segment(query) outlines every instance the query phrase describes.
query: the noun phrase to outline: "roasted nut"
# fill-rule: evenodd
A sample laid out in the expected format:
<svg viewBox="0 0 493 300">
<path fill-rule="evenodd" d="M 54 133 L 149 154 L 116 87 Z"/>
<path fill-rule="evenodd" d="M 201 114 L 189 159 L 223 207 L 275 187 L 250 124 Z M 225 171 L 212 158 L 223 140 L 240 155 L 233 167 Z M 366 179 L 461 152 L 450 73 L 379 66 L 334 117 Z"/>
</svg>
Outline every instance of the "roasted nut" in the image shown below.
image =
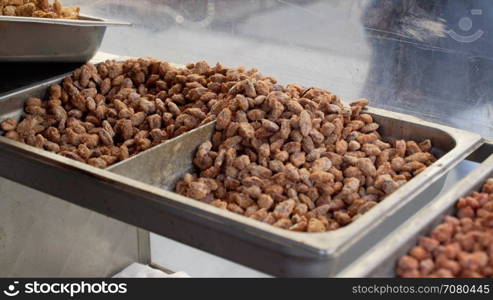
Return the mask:
<svg viewBox="0 0 493 300">
<path fill-rule="evenodd" d="M 322 221 L 316 218 L 311 218 L 308 223 L 307 230 L 307 232 L 321 232 L 326 231 L 326 228 Z"/>
<path fill-rule="evenodd" d="M 17 125 L 17 121 L 14 119 L 7 119 L 1 123 L 1 129 L 5 131 L 12 131 L 16 129 Z"/>
</svg>

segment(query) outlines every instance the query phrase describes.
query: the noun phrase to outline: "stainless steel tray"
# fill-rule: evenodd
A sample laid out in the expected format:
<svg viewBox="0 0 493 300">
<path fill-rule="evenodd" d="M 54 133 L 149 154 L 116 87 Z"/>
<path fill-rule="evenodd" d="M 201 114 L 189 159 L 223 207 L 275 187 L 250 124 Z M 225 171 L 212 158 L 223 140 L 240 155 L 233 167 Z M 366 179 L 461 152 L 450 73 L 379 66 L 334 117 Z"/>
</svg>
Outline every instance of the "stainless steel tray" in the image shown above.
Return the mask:
<svg viewBox="0 0 493 300">
<path fill-rule="evenodd" d="M 54 19 L 40 18 L 20 17 L 0 16 L 0 40 L 2 45 L 0 48 L 0 62 L 86 62 L 94 55 L 100 46 L 106 30 L 107 26 L 127 26 L 131 24 L 126 23 L 106 20 L 83 16 L 78 20 Z"/>
<path fill-rule="evenodd" d="M 320 233 L 302 233 L 286 231 L 179 195 L 168 190 L 179 176 L 192 168 L 191 158 L 197 146 L 208 138 L 213 131 L 214 123 L 196 129 L 142 153 L 107 170 L 101 170 L 67 158 L 0 137 L 0 175 L 90 209 L 211 253 L 273 275 L 284 276 L 332 276 L 384 237 L 440 192 L 445 174 L 460 161 L 480 146 L 482 139 L 478 135 L 420 120 L 411 116 L 370 108 L 369 111 L 381 125 L 381 134 L 388 138 L 422 139 L 430 137 L 434 146 L 433 152 L 441 157 L 438 161 L 349 226 L 332 232 Z M 56 78 L 0 97 L 0 121 L 8 117 L 19 117 L 22 112 L 23 102 L 30 96 L 42 97 L 50 85 L 61 80 Z"/>
<path fill-rule="evenodd" d="M 493 176 L 493 154 L 487 159 L 481 165 L 453 187 L 449 192 L 435 200 L 425 207 L 418 213 L 410 219 L 405 222 L 388 237 L 377 244 L 363 256 L 339 274 L 340 277 L 394 277 L 396 264 L 399 257 L 408 253 L 411 248 L 417 244 L 419 237 L 428 234 L 432 228 L 441 223 L 446 215 L 453 215 L 456 211 L 455 205 L 459 198 L 466 196 L 474 191 L 478 191 L 487 179 Z"/>
</svg>

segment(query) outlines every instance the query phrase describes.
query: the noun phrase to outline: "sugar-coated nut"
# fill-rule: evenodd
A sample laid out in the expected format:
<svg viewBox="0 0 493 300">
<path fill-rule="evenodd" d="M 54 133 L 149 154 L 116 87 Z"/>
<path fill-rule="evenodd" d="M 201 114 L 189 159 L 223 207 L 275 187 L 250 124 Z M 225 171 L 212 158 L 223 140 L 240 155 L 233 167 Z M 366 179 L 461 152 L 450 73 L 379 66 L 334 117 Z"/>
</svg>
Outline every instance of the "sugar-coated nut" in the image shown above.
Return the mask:
<svg viewBox="0 0 493 300">
<path fill-rule="evenodd" d="M 420 246 L 416 246 L 410 251 L 410 255 L 416 259 L 419 260 L 423 260 L 428 258 L 429 257 L 429 253 L 426 251 L 424 247 Z"/>
<path fill-rule="evenodd" d="M 30 97 L 32 98 L 27 99 L 26 104 L 26 106 L 41 106 L 42 102 L 41 99 L 34 97 Z"/>
<path fill-rule="evenodd" d="M 296 204 L 296 203 L 293 199 L 289 199 L 289 200 L 284 201 L 276 205 L 273 212 L 275 217 L 278 218 L 289 218 Z"/>
<path fill-rule="evenodd" d="M 269 209 L 273 206 L 274 202 L 271 196 L 270 196 L 266 194 L 261 194 L 263 195 L 260 195 L 257 201 L 259 207 L 262 208 Z"/>
<path fill-rule="evenodd" d="M 0 128 L 4 131 L 12 131 L 16 129 L 17 125 L 17 120 L 13 119 L 7 119 L 1 123 L 1 127 Z"/>
<path fill-rule="evenodd" d="M 322 232 L 326 231 L 325 225 L 324 225 L 322 221 L 316 218 L 311 218 L 308 223 L 307 230 L 307 232 Z"/>
<path fill-rule="evenodd" d="M 441 242 L 447 242 L 452 236 L 453 232 L 453 228 L 450 224 L 445 223 L 438 225 L 432 232 L 432 237 L 436 239 Z"/>
<path fill-rule="evenodd" d="M 218 130 L 222 130 L 226 128 L 229 124 L 231 121 L 232 114 L 230 109 L 228 108 L 226 108 L 222 110 L 217 117 L 216 129 Z"/>
<path fill-rule="evenodd" d="M 419 264 L 419 262 L 414 258 L 410 256 L 405 255 L 400 258 L 398 262 L 398 267 L 405 270 L 416 269 L 418 268 Z"/>
</svg>

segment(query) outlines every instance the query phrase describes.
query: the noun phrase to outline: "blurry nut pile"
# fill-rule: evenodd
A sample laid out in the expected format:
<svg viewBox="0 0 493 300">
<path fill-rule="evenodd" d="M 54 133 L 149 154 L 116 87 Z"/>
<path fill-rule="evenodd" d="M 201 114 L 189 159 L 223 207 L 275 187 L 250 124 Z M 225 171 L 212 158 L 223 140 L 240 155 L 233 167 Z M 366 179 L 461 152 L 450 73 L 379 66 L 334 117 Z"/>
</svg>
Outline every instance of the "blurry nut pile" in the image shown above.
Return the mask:
<svg viewBox="0 0 493 300">
<path fill-rule="evenodd" d="M 205 62 L 190 63 L 184 68 L 175 68 L 167 62 L 141 58 L 121 62 L 109 61 L 96 65 L 86 64 L 63 80 L 62 84 L 50 86 L 46 101 L 36 98 L 27 99 L 24 118 L 19 123 L 11 118 L 3 122 L 1 127 L 6 137 L 101 168 L 108 166 L 213 120 L 217 120 L 215 133 L 212 139 L 199 147 L 193 162 L 197 169 L 197 174 L 187 174 L 175 185 L 178 193 L 284 229 L 307 232 L 322 232 L 339 228 L 352 222 L 436 160 L 430 152 L 432 146 L 430 140 L 416 141 L 383 141 L 378 131 L 379 125 L 364 110 L 369 100 L 360 99 L 345 107 L 336 95 L 318 88 L 304 88 L 297 84 L 279 85 L 274 78 L 264 76 L 255 69 L 226 68 L 219 64 L 211 67 Z"/>
<path fill-rule="evenodd" d="M 400 140 L 391 143 L 383 141 L 378 131 L 379 125 L 363 109 L 368 103 L 368 99 L 358 99 L 348 107 L 343 105 L 338 97 L 325 90 L 314 88 L 307 89 L 295 84 L 280 86 L 272 77 L 264 78 L 245 72 L 234 71 L 227 74 L 215 74 L 215 81 L 228 87 L 227 105 L 217 116 L 216 130 L 211 140 L 202 144 L 198 149 L 193 162 L 197 169 L 196 174 L 187 174 L 176 184 L 176 191 L 181 194 L 248 217 L 288 230 L 307 232 L 322 232 L 336 229 L 349 224 L 434 162 L 436 158 L 430 153 L 432 146 L 429 139 L 420 142 Z M 239 79 L 238 83 L 230 79 Z"/>
<path fill-rule="evenodd" d="M 31 17 L 46 18 L 78 19 L 79 17 L 80 7 L 70 7 L 62 5 L 59 0 L 55 0 L 51 5 L 49 0 L 0 0 L 0 15 L 11 16 Z"/>
<path fill-rule="evenodd" d="M 398 262 L 397 274 L 402 277 L 493 277 L 493 178 L 489 178 L 484 185 L 481 192 L 474 192 L 469 196 L 460 198 L 456 205 L 457 209 L 456 217 L 446 216 L 444 222 L 434 228 L 429 236 L 420 238 L 419 245 L 413 248 L 408 255 L 402 256 Z"/>
</svg>

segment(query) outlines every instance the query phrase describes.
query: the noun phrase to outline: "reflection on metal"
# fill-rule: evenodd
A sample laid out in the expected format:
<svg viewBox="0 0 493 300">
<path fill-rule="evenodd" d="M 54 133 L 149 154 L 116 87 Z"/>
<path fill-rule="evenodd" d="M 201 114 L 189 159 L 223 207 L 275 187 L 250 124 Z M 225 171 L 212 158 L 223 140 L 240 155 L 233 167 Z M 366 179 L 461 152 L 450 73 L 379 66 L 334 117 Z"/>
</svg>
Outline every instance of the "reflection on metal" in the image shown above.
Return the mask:
<svg viewBox="0 0 493 300">
<path fill-rule="evenodd" d="M 89 17 L 83 17 L 79 20 L 51 19 L 43 18 L 17 17 L 0 16 L 0 39 L 2 42 L 2 47 L 0 47 L 0 62 L 21 62 L 25 63 L 30 62 L 87 62 L 97 51 L 101 43 L 108 26 L 128 26 L 131 24 L 105 20 Z"/>
<path fill-rule="evenodd" d="M 106 277 L 115 274 L 133 262 L 139 261 L 138 237 L 137 233 L 138 229 L 132 226 L 19 184 L 1 177 L 0 187 L 0 277 Z"/>
<path fill-rule="evenodd" d="M 165 13 L 154 13 L 166 4 L 186 19 L 197 14 L 197 1 L 157 0 L 131 1 L 127 0 L 93 1 L 73 1 L 81 4 L 83 11 L 113 19 L 124 19 L 139 24 L 131 28 L 112 28 L 101 47 L 104 51 L 136 56 L 151 56 L 182 63 L 206 59 L 211 64 L 219 62 L 229 66 L 243 65 L 257 68 L 267 75 L 273 76 L 285 83 L 293 82 L 325 88 L 340 96 L 347 101 L 361 97 L 370 98 L 373 106 L 417 116 L 424 119 L 475 132 L 486 137 L 493 137 L 493 42 L 493 23 L 487 21 L 493 12 L 493 1 L 440 1 L 418 0 L 387 1 L 381 0 L 347 1 L 336 0 L 320 1 L 309 0 L 281 1 L 270 0 L 260 1 L 216 0 L 213 21 L 205 28 L 193 28 L 178 24 Z M 479 30 L 484 32 L 482 37 L 471 43 L 459 43 L 444 31 L 452 29 L 462 35 L 467 36 Z M 466 16 L 472 20 L 471 29 L 465 32 L 459 21 Z M 130 2 L 135 4 L 129 11 L 124 7 Z"/>
</svg>

